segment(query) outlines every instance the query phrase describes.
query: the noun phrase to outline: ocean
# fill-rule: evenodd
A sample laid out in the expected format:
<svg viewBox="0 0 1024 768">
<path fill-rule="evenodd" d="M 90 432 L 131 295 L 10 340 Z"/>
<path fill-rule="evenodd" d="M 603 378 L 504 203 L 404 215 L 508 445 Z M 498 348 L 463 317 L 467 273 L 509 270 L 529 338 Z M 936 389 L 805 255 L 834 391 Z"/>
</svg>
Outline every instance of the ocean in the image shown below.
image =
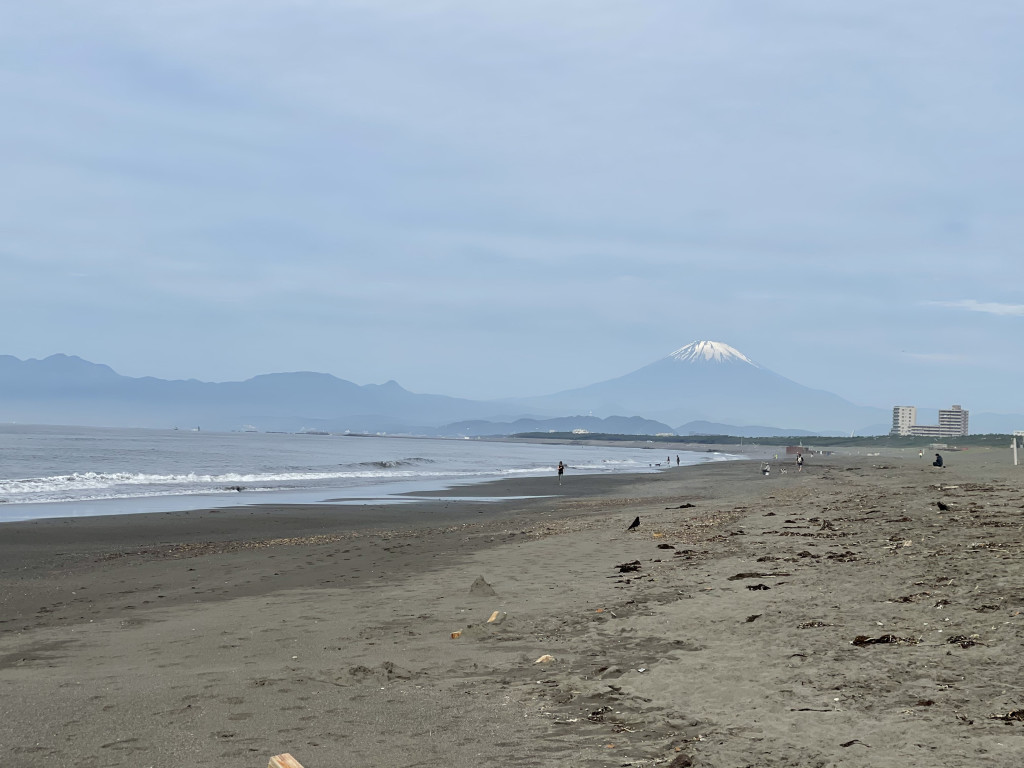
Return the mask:
<svg viewBox="0 0 1024 768">
<path fill-rule="evenodd" d="M 396 495 L 511 477 L 554 475 L 559 461 L 565 461 L 567 476 L 577 474 L 656 471 L 665 466 L 668 450 L 657 446 L 651 448 L 562 445 L 501 441 L 242 432 L 222 433 L 192 431 L 12 425 L 0 425 L 0 523 L 43 518 L 174 511 L 264 503 L 357 503 L 368 499 L 397 503 L 410 500 Z M 682 465 L 739 458 L 726 453 L 672 452 L 671 463 L 678 453 Z"/>
</svg>

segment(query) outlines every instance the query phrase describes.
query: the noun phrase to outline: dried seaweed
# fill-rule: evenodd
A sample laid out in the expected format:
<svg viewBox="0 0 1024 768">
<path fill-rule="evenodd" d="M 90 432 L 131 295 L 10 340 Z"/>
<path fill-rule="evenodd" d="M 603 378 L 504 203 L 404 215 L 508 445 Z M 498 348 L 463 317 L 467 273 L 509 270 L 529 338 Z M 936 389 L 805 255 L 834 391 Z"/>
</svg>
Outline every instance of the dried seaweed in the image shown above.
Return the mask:
<svg viewBox="0 0 1024 768">
<path fill-rule="evenodd" d="M 914 645 L 919 644 L 919 640 L 914 638 L 902 638 L 892 634 L 886 634 L 876 638 L 871 638 L 865 635 L 859 635 L 850 643 L 861 648 L 868 645 L 881 644 Z"/>
<path fill-rule="evenodd" d="M 958 644 L 962 648 L 968 648 L 980 644 L 979 635 L 973 635 L 969 636 L 963 635 L 956 635 L 948 638 L 946 642 L 949 644 Z"/>
<path fill-rule="evenodd" d="M 744 572 L 728 577 L 729 581 L 756 578 L 773 578 L 781 576 L 790 576 L 791 574 L 787 572 Z"/>
<path fill-rule="evenodd" d="M 930 592 L 921 592 L 907 595 L 892 599 L 888 602 L 903 603 L 911 603 L 916 602 L 921 598 L 930 596 Z"/>
<path fill-rule="evenodd" d="M 1005 722 L 1024 722 L 1024 709 L 1018 709 L 1002 714 L 989 716 L 990 719 L 994 719 L 1001 720 Z"/>
</svg>

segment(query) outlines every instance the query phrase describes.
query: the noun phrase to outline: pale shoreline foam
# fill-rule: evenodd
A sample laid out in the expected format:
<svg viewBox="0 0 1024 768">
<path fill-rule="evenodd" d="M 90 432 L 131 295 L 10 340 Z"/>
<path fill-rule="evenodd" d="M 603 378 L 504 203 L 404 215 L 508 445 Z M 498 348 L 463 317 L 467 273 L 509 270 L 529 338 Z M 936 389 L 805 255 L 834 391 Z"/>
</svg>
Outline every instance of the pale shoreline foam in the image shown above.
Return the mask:
<svg viewBox="0 0 1024 768">
<path fill-rule="evenodd" d="M 186 434 L 155 431 L 95 430 L 84 428 L 50 429 L 36 435 L 25 429 L 16 434 L 0 432 L 0 445 L 10 454 L 17 453 L 18 440 L 35 439 L 31 448 L 40 458 L 34 463 L 8 466 L 7 472 L 23 472 L 20 476 L 0 478 L 0 523 L 46 518 L 149 513 L 258 504 L 306 504 L 338 500 L 373 499 L 380 503 L 393 503 L 413 491 L 433 492 L 455 486 L 508 478 L 554 476 L 559 457 L 566 458 L 570 474 L 639 473 L 666 469 L 666 461 L 655 461 L 647 446 L 549 444 L 523 441 L 465 441 L 396 437 L 350 440 L 339 436 L 314 440 L 292 435 Z M 682 456 L 682 466 L 740 458 L 727 453 L 694 451 L 666 445 L 665 450 Z M 77 471 L 52 472 L 60 466 Z M 31 474 L 36 465 L 46 474 Z M 384 458 L 367 459 L 367 454 Z"/>
</svg>

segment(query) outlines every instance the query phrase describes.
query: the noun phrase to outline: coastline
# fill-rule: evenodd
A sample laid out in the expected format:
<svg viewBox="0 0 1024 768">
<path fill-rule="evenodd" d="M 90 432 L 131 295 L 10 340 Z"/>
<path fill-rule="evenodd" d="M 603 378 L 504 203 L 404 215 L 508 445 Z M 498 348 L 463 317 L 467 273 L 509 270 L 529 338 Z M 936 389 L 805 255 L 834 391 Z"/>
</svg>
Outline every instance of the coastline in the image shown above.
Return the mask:
<svg viewBox="0 0 1024 768">
<path fill-rule="evenodd" d="M 719 462 L 637 475 L 590 475 L 502 480 L 438 492 L 439 500 L 387 507 L 271 507 L 7 523 L 0 532 L 0 687 L 17 706 L 0 726 L 0 741 L 22 766 L 265 765 L 268 755 L 291 751 L 306 767 L 432 765 L 796 765 L 1017 764 L 1024 724 L 990 717 L 1024 708 L 1024 690 L 1009 680 L 1024 643 L 1024 604 L 1020 566 L 1024 474 L 995 452 L 959 453 L 946 470 L 934 470 L 915 455 L 813 457 L 803 470 L 761 478 L 757 461 Z M 853 639 L 890 635 L 907 641 L 854 646 Z M 538 496 L 482 503 L 479 496 Z M 499 625 L 486 623 L 495 610 L 507 615 Z M 624 531 L 635 515 L 643 520 L 637 532 Z"/>
</svg>

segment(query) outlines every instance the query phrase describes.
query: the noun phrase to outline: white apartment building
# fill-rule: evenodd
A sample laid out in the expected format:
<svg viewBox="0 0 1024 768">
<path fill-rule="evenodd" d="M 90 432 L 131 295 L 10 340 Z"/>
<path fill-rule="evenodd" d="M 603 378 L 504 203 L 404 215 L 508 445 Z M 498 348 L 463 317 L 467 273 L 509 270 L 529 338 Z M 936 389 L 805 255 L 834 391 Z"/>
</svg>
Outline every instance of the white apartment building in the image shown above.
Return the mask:
<svg viewBox="0 0 1024 768">
<path fill-rule="evenodd" d="M 890 434 L 897 435 L 910 435 L 910 428 L 916 425 L 916 406 L 896 406 L 893 408 L 892 427 Z"/>
<path fill-rule="evenodd" d="M 959 405 L 952 405 L 950 409 L 939 410 L 938 416 L 940 429 L 944 430 L 943 434 L 951 436 L 966 436 L 968 433 L 968 425 L 969 413 Z"/>
<path fill-rule="evenodd" d="M 939 409 L 938 425 L 917 425 L 916 420 L 916 406 L 894 406 L 892 428 L 890 434 L 897 435 L 931 437 L 957 437 L 969 435 L 969 412 L 958 405 L 953 405 L 948 409 Z"/>
</svg>

